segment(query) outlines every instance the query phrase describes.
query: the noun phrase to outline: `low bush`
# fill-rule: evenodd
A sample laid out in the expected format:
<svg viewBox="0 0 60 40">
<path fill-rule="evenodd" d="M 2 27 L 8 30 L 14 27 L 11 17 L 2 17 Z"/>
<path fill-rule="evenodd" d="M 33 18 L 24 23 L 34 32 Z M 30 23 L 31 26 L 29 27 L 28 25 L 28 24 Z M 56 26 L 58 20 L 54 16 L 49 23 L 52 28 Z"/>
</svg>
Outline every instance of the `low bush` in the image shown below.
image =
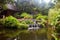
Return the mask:
<svg viewBox="0 0 60 40">
<path fill-rule="evenodd" d="M 45 21 L 47 18 L 47 16 L 45 15 L 37 14 L 39 15 L 35 18 L 38 20 L 44 19 Z"/>
<path fill-rule="evenodd" d="M 19 26 L 21 27 L 17 27 L 20 29 L 25 30 L 23 29 L 28 29 L 28 25 L 26 24 L 20 24 Z"/>
<path fill-rule="evenodd" d="M 24 21 L 20 21 L 20 23 L 25 24 L 31 24 L 35 23 L 31 20 L 22 20 Z"/>
<path fill-rule="evenodd" d="M 8 28 L 11 29 L 9 28 L 15 29 L 13 28 L 18 29 L 16 28 L 21 29 L 23 28 L 21 27 L 26 28 L 27 25 L 21 23 L 15 18 L 11 16 L 9 16 L 5 18 L 0 20 L 0 24 L 2 24 L 2 26 L 6 27 L 4 28 Z"/>
<path fill-rule="evenodd" d="M 56 32 L 59 33 L 60 33 L 60 23 L 57 23 L 56 26 Z"/>
<path fill-rule="evenodd" d="M 25 13 L 22 13 L 20 17 L 23 18 L 27 18 L 28 19 L 33 18 L 33 16 L 29 14 L 24 12 Z"/>
</svg>

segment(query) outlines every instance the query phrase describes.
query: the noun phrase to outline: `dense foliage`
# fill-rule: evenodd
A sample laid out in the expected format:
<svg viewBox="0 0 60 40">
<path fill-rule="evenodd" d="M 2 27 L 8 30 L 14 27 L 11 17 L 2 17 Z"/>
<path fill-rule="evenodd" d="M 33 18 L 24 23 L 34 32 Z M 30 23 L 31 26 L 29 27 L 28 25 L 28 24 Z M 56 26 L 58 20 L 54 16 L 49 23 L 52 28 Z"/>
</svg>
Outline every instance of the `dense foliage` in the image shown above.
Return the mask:
<svg viewBox="0 0 60 40">
<path fill-rule="evenodd" d="M 43 19 L 47 20 L 47 16 L 46 15 L 38 14 L 37 15 L 36 19 L 39 20 Z"/>
<path fill-rule="evenodd" d="M 33 24 L 35 23 L 31 20 L 27 19 L 27 20 L 20 21 L 20 23 L 25 24 Z"/>
<path fill-rule="evenodd" d="M 23 28 L 27 28 L 29 27 L 25 24 L 22 24 L 15 18 L 11 16 L 9 16 L 5 18 L 0 20 L 0 24 L 4 26 L 5 27 L 14 29 L 14 28 L 18 29 L 16 28 L 21 29 L 23 26 Z"/>
<path fill-rule="evenodd" d="M 7 29 L 28 29 L 28 26 L 29 24 L 34 24 L 34 22 L 32 21 L 33 19 L 37 20 L 37 21 L 40 20 L 39 24 L 42 24 L 44 27 L 47 27 L 48 30 L 46 31 L 49 32 L 47 34 L 49 34 L 48 38 L 50 36 L 52 36 L 50 35 L 50 32 L 51 34 L 55 34 L 56 33 L 56 35 L 57 35 L 57 33 L 60 33 L 60 1 L 57 2 L 57 4 L 54 7 L 48 10 L 48 9 L 45 10 L 44 8 L 46 7 L 47 8 L 48 5 L 45 6 L 44 8 L 42 7 L 42 8 L 36 7 L 36 6 L 34 6 L 33 4 L 32 5 L 28 4 L 29 2 L 26 3 L 26 2 L 20 4 L 18 3 L 19 5 L 17 5 L 20 9 L 21 14 L 19 13 L 18 14 L 16 13 L 15 17 L 12 16 L 8 16 L 8 17 L 2 19 L 0 19 L 0 25 L 2 28 L 7 28 Z M 3 10 L 0 11 L 1 14 L 1 11 L 3 11 L 7 9 L 5 4 L 7 4 L 7 3 L 12 3 L 13 4 L 14 3 L 14 0 L 6 0 L 6 1 L 5 0 L 0 0 L 0 6 L 3 7 Z M 16 18 L 20 18 L 25 20 L 19 21 Z M 42 15 L 42 14 L 45 14 L 46 11 L 46 15 Z M 45 23 L 48 23 L 45 25 Z M 41 14 L 40 12 L 42 12 Z M 36 14 L 35 16 L 34 14 Z M 48 12 L 48 15 L 47 15 Z M 58 38 L 57 36 L 56 37 Z M 28 12 L 26 13 L 26 12 Z M 32 13 L 30 14 L 30 13 Z M 15 18 L 15 17 L 17 17 Z M 40 34 L 38 33 L 38 34 Z M 16 4 L 17 4 L 17 3 Z M 22 5 L 21 4 L 22 4 Z M 26 20 L 27 19 L 27 20 Z M 38 24 L 38 23 L 37 23 Z M 55 27 L 55 28 L 54 28 Z M 43 31 L 42 31 L 43 32 Z M 24 36 L 24 35 L 23 35 Z"/>
<path fill-rule="evenodd" d="M 55 6 L 55 8 L 49 10 L 48 17 L 48 21 L 50 22 L 48 22 L 51 26 L 52 24 L 51 31 L 53 35 L 54 33 L 54 36 L 55 40 L 56 40 L 60 39 L 57 37 L 59 34 L 60 28 L 59 24 L 60 26 L 59 20 L 60 22 L 59 18 L 60 20 L 60 15 L 59 17 L 60 13 L 60 8 L 59 8 Z M 53 28 L 53 29 L 52 30 L 52 28 Z M 49 29 L 48 28 L 48 30 L 49 30 Z M 56 33 L 56 34 L 55 35 L 55 33 Z M 56 37 L 56 35 L 57 35 L 57 36 Z"/>
<path fill-rule="evenodd" d="M 53 25 L 57 25 L 56 24 L 58 20 L 58 18 L 60 11 L 60 9 L 50 9 L 48 16 L 51 24 Z"/>
<path fill-rule="evenodd" d="M 20 17 L 23 18 L 29 18 L 27 19 L 33 18 L 33 16 L 25 12 L 23 13 L 22 13 Z"/>
</svg>

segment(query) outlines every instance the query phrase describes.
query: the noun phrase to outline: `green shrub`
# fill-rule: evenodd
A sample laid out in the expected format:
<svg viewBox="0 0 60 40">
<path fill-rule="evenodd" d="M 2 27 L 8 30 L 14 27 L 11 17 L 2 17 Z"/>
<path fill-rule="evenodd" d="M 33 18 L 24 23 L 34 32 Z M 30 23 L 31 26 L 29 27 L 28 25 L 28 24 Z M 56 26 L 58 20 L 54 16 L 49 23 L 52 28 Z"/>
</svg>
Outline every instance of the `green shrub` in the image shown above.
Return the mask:
<svg viewBox="0 0 60 40">
<path fill-rule="evenodd" d="M 8 8 L 6 3 L 4 6 L 3 4 L 3 9 L 5 10 L 9 9 Z"/>
<path fill-rule="evenodd" d="M 26 22 L 24 21 L 19 21 L 21 22 L 19 23 L 26 24 Z"/>
<path fill-rule="evenodd" d="M 35 20 L 36 18 L 37 17 L 43 15 L 40 13 L 36 15 L 34 15 Z"/>
<path fill-rule="evenodd" d="M 15 18 L 11 16 L 9 16 L 5 18 L 5 22 L 4 26 L 9 27 L 7 26 L 11 27 L 14 27 L 19 25 L 20 24 L 18 20 Z"/>
<path fill-rule="evenodd" d="M 46 20 L 47 18 L 47 16 L 39 14 L 38 15 L 36 18 L 38 20 L 42 19 Z"/>
<path fill-rule="evenodd" d="M 57 19 L 58 17 L 58 21 L 60 21 L 60 15 L 58 15 Z"/>
<path fill-rule="evenodd" d="M 21 23 L 15 18 L 11 16 L 9 16 L 5 18 L 0 20 L 0 25 L 1 23 L 3 27 L 4 26 L 6 28 L 13 28 L 13 29 L 15 28 L 18 29 L 16 28 L 21 29 L 23 28 L 21 27 L 26 28 L 27 25 Z"/>
<path fill-rule="evenodd" d="M 37 13 L 36 18 L 37 22 L 39 20 L 41 21 L 37 23 L 40 24 L 44 26 L 45 28 L 46 25 L 45 24 L 47 20 L 47 16 L 46 15 L 38 14 Z"/>
<path fill-rule="evenodd" d="M 31 20 L 22 20 L 24 21 L 20 21 L 20 23 L 25 24 L 31 24 L 35 23 Z"/>
<path fill-rule="evenodd" d="M 24 13 L 21 14 L 21 18 L 33 18 L 32 15 L 29 14 L 24 12 Z"/>
<path fill-rule="evenodd" d="M 18 26 L 21 26 L 17 28 L 24 29 L 28 29 L 28 25 L 26 24 L 21 24 Z"/>
<path fill-rule="evenodd" d="M 58 15 L 57 20 L 58 20 L 56 24 L 56 32 L 59 33 L 60 33 L 60 15 Z"/>
<path fill-rule="evenodd" d="M 14 13 L 13 16 L 17 18 L 20 18 L 20 13 L 16 12 L 18 13 Z"/>
<path fill-rule="evenodd" d="M 60 13 L 60 10 L 58 9 L 50 9 L 48 15 L 48 20 L 51 22 L 49 24 L 53 25 L 57 25 L 56 24 L 58 20 L 57 16 L 58 17 Z"/>
<path fill-rule="evenodd" d="M 57 23 L 56 26 L 56 32 L 59 33 L 60 33 L 60 23 Z"/>
<path fill-rule="evenodd" d="M 31 20 L 25 20 L 26 24 L 32 24 L 35 23 Z"/>
<path fill-rule="evenodd" d="M 0 19 L 0 25 L 4 26 L 2 25 L 5 23 L 4 19 Z"/>
<path fill-rule="evenodd" d="M 39 15 L 35 18 L 38 20 L 42 20 L 43 21 L 47 20 L 47 16 L 45 15 L 37 14 Z"/>
</svg>

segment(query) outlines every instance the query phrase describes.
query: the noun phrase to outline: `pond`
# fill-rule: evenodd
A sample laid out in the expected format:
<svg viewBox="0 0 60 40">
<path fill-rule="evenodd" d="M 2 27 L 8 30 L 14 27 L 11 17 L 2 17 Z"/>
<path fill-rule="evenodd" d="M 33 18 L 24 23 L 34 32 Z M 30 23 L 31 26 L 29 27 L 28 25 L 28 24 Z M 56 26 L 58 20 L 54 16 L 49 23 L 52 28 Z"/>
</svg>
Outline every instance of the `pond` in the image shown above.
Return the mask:
<svg viewBox="0 0 60 40">
<path fill-rule="evenodd" d="M 46 31 L 48 30 L 41 28 L 43 29 L 35 30 L 7 30 L 9 29 L 5 30 L 7 29 L 3 30 L 5 29 L 1 30 L 0 31 L 0 40 L 47 40 L 47 32 Z"/>
</svg>

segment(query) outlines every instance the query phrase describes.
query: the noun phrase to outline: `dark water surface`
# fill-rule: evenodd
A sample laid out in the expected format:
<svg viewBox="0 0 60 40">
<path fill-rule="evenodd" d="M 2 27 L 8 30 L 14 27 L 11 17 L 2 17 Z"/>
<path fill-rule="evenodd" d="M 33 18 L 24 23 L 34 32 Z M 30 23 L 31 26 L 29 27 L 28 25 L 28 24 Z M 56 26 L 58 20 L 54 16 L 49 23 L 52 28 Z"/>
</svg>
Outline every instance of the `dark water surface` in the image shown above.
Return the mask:
<svg viewBox="0 0 60 40">
<path fill-rule="evenodd" d="M 0 40 L 47 40 L 47 34 L 46 29 L 41 29 L 37 30 L 0 30 Z"/>
</svg>

